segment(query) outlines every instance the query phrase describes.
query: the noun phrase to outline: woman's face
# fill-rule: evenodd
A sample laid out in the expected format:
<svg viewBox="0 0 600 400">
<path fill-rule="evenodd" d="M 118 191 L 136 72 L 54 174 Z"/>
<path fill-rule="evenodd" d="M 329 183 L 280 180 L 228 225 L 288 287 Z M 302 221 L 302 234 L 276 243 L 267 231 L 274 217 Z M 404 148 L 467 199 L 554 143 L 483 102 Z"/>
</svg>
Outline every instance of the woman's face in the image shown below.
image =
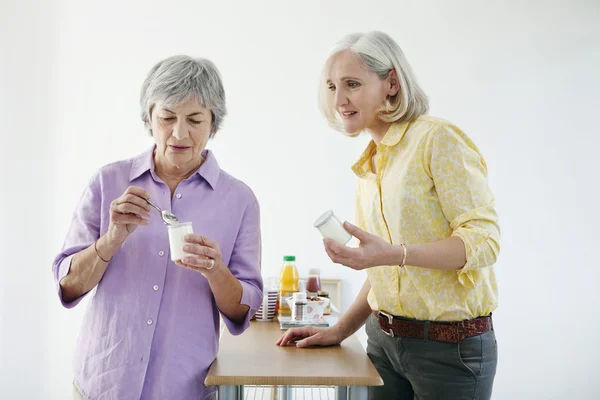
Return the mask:
<svg viewBox="0 0 600 400">
<path fill-rule="evenodd" d="M 374 73 L 368 70 L 355 53 L 344 51 L 334 55 L 328 60 L 326 72 L 326 82 L 333 98 L 333 104 L 343 123 L 344 130 L 348 133 L 352 134 L 367 130 L 377 130 L 377 127 L 385 123 L 378 118 L 378 111 L 383 105 L 388 96 L 392 96 L 398 92 L 395 73 L 390 73 L 383 81 Z"/>
<path fill-rule="evenodd" d="M 158 103 L 152 108 L 150 126 L 156 145 L 155 162 L 165 168 L 171 170 L 180 170 L 184 173 L 193 168 L 197 168 L 201 161 L 201 153 L 206 146 L 212 132 L 212 112 L 194 98 L 175 106 L 168 106 Z"/>
</svg>

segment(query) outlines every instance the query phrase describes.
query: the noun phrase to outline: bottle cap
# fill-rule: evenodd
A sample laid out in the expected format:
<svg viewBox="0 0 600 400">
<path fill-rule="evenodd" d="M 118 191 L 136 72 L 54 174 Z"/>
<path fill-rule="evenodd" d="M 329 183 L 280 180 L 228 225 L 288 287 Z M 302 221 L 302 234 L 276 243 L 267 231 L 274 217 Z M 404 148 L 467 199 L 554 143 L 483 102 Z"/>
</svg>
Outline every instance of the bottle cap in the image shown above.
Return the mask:
<svg viewBox="0 0 600 400">
<path fill-rule="evenodd" d="M 306 292 L 294 292 L 293 295 L 293 301 L 294 303 L 299 302 L 306 302 L 307 298 Z"/>
<path fill-rule="evenodd" d="M 296 261 L 296 257 L 294 256 L 284 256 L 283 259 L 285 261 Z"/>
<path fill-rule="evenodd" d="M 309 271 L 309 275 L 320 275 L 320 269 L 318 268 L 310 268 Z"/>
</svg>

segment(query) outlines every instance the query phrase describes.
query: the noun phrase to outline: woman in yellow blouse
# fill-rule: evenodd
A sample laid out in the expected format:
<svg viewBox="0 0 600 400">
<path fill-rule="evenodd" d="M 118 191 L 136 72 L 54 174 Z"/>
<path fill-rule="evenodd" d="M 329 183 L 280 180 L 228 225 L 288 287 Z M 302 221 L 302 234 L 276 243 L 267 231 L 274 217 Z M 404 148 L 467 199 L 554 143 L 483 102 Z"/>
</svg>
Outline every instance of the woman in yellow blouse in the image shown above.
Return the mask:
<svg viewBox="0 0 600 400">
<path fill-rule="evenodd" d="M 496 368 L 498 352 L 490 314 L 497 307 L 497 286 L 493 267 L 499 252 L 499 229 L 493 196 L 487 183 L 487 166 L 478 148 L 457 126 L 441 119 L 425 116 L 428 111 L 428 99 L 418 85 L 409 65 L 397 43 L 383 32 L 371 32 L 366 34 L 350 34 L 336 45 L 324 68 L 320 98 L 320 106 L 330 125 L 343 131 L 352 138 L 366 131 L 373 139 L 352 169 L 359 178 L 356 199 L 356 226 L 345 222 L 346 229 L 360 240 L 360 248 L 350 248 L 329 240 L 324 241 L 325 250 L 333 262 L 358 270 L 366 269 L 368 277 L 355 302 L 335 326 L 327 329 L 308 327 L 291 329 L 278 341 L 279 346 L 295 343 L 298 347 L 339 344 L 366 323 L 368 339 L 367 352 L 383 379 L 385 386 L 371 388 L 370 396 L 374 399 L 490 399 Z"/>
</svg>

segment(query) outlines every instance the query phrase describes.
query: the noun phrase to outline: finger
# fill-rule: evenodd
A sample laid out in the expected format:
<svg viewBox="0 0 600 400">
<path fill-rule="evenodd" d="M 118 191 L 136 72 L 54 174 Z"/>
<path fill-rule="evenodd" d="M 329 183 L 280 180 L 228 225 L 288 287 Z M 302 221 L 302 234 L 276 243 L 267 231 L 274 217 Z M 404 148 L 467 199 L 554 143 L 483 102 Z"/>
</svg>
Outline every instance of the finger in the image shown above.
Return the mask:
<svg viewBox="0 0 600 400">
<path fill-rule="evenodd" d="M 148 211 L 141 207 L 132 203 L 126 202 L 128 203 L 124 203 L 118 204 L 114 207 L 114 211 L 120 214 L 131 214 L 136 215 L 140 217 L 150 217 L 151 215 L 150 211 Z"/>
<path fill-rule="evenodd" d="M 131 203 L 136 205 L 140 207 L 149 212 L 151 212 L 152 209 L 148 202 L 143 198 L 137 195 L 129 193 L 126 193 L 120 197 L 117 202 L 118 204 L 127 203 Z"/>
<path fill-rule="evenodd" d="M 354 236 L 362 242 L 363 241 L 368 240 L 371 236 L 371 234 L 352 224 L 347 221 L 343 223 L 344 227 L 350 234 Z"/>
<path fill-rule="evenodd" d="M 186 256 L 181 260 L 182 262 L 183 263 L 196 269 L 211 269 L 214 265 L 214 260 L 209 258 L 200 258 L 196 256 Z"/>
<path fill-rule="evenodd" d="M 287 331 L 282 337 L 279 342 L 281 346 L 284 346 L 290 343 L 295 339 L 300 338 L 307 336 L 303 333 L 307 330 L 303 327 L 304 328 L 292 328 Z"/>
<path fill-rule="evenodd" d="M 150 222 L 141 217 L 137 216 L 133 214 L 125 214 L 115 213 L 112 219 L 112 223 L 119 225 L 133 224 L 134 225 L 148 225 Z"/>
<path fill-rule="evenodd" d="M 318 331 L 316 333 L 305 338 L 301 340 L 296 342 L 296 347 L 301 348 L 315 345 L 319 345 L 321 341 L 321 334 L 320 336 Z"/>
<path fill-rule="evenodd" d="M 187 244 L 183 246 L 183 250 L 187 253 L 193 254 L 204 257 L 215 259 L 221 256 L 215 249 L 205 246 L 196 244 Z"/>
<path fill-rule="evenodd" d="M 204 236 L 197 234 L 191 233 L 193 234 L 188 234 L 184 237 L 186 242 L 194 243 L 207 246 L 208 247 L 210 247 L 214 249 L 218 249 L 219 247 L 217 242 L 205 236 Z"/>
<path fill-rule="evenodd" d="M 341 256 L 341 255 L 336 253 L 325 245 L 325 249 L 327 253 L 330 258 L 334 263 L 346 266 L 351 268 L 355 268 L 356 267 L 356 263 L 355 263 L 353 258 L 345 257 Z"/>
<path fill-rule="evenodd" d="M 124 194 L 132 194 L 140 197 L 144 199 L 148 199 L 150 198 L 150 194 L 144 189 L 138 186 L 129 186 L 126 190 Z"/>
<path fill-rule="evenodd" d="M 342 257 L 354 257 L 358 254 L 356 254 L 359 250 L 355 248 L 348 247 L 340 244 L 334 240 L 330 239 L 324 239 L 324 244 L 337 254 Z"/>
</svg>

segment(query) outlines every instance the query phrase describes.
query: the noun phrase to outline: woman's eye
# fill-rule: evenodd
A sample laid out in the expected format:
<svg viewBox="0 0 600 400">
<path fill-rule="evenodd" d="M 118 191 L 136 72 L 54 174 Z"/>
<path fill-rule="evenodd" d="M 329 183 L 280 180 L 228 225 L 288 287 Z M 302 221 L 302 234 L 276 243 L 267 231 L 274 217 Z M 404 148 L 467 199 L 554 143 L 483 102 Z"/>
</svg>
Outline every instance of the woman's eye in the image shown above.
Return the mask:
<svg viewBox="0 0 600 400">
<path fill-rule="evenodd" d="M 195 125 L 199 124 L 203 121 L 189 120 L 189 121 L 189 122 Z"/>
<path fill-rule="evenodd" d="M 333 92 L 334 90 L 335 92 L 335 86 L 331 85 L 327 87 L 329 88 L 328 89 Z"/>
<path fill-rule="evenodd" d="M 174 117 L 162 117 L 161 119 L 164 121 L 171 121 L 175 119 Z"/>
<path fill-rule="evenodd" d="M 349 87 L 352 88 L 356 88 L 360 86 L 359 83 L 351 81 L 349 81 L 348 84 Z"/>
</svg>

